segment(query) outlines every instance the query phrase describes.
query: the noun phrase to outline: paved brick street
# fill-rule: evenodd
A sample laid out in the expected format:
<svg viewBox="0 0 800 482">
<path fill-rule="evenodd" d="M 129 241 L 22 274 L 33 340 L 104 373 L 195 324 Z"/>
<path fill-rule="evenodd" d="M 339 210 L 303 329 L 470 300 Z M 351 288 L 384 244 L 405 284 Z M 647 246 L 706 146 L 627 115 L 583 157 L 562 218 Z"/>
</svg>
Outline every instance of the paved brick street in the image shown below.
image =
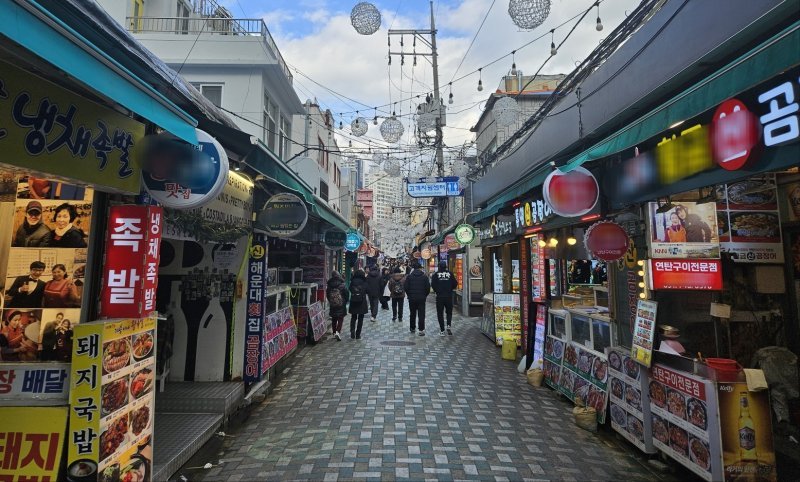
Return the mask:
<svg viewBox="0 0 800 482">
<path fill-rule="evenodd" d="M 363 339 L 336 341 L 330 338 L 315 347 L 301 351 L 269 398 L 255 409 L 245 424 L 225 440 L 220 457 L 225 463 L 206 471 L 181 471 L 192 480 L 345 480 L 356 479 L 509 480 L 538 479 L 561 480 L 656 480 L 665 476 L 651 472 L 631 450 L 621 449 L 573 425 L 570 404 L 558 399 L 550 389 L 532 389 L 512 362 L 502 361 L 498 350 L 479 331 L 476 320 L 454 319 L 454 337 L 440 338 L 433 305 L 428 305 L 428 336 L 422 337 L 409 334 L 407 323 L 390 323 L 391 313 L 382 310 L 377 323 L 365 322 Z M 386 342 L 414 343 L 409 346 L 394 346 Z"/>
</svg>

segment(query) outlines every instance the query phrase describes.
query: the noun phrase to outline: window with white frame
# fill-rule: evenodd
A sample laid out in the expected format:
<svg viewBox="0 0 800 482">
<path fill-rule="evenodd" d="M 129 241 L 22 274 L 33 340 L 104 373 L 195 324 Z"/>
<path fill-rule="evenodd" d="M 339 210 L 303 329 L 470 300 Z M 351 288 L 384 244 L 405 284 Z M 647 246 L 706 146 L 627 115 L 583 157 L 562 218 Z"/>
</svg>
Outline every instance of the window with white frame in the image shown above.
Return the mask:
<svg viewBox="0 0 800 482">
<path fill-rule="evenodd" d="M 217 107 L 221 107 L 222 105 L 223 85 L 218 83 L 213 83 L 191 82 L 191 83 L 203 96 Z"/>
<path fill-rule="evenodd" d="M 270 101 L 269 97 L 265 91 L 264 96 L 264 140 L 270 150 L 274 153 L 279 153 L 276 149 L 276 138 L 280 135 L 278 131 L 278 120 L 279 116 L 278 107 L 275 103 Z"/>
<path fill-rule="evenodd" d="M 289 157 L 291 150 L 291 124 L 289 120 L 285 117 L 281 117 L 280 140 L 281 145 L 280 148 L 280 155 L 281 159 L 285 159 Z"/>
</svg>

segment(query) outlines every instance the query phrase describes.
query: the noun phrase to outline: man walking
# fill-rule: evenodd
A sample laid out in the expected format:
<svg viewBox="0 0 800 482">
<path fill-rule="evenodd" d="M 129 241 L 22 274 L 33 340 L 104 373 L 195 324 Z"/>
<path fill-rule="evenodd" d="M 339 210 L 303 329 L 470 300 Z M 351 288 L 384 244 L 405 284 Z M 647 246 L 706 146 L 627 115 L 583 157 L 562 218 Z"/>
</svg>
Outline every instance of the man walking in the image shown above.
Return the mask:
<svg viewBox="0 0 800 482">
<path fill-rule="evenodd" d="M 381 288 L 382 281 L 381 274 L 377 265 L 372 265 L 369 270 L 366 280 L 366 285 L 370 311 L 371 315 L 371 321 L 375 323 L 378 312 L 378 307 L 382 294 L 382 286 Z"/>
<path fill-rule="evenodd" d="M 431 285 L 433 290 L 436 294 L 436 304 L 437 316 L 440 329 L 440 336 L 445 336 L 444 312 L 446 311 L 447 319 L 447 334 L 452 335 L 451 325 L 453 309 L 453 290 L 457 288 L 458 283 L 456 278 L 453 273 L 448 270 L 448 266 L 445 261 L 441 261 L 438 267 L 438 271 L 431 276 Z"/>
<path fill-rule="evenodd" d="M 404 283 L 404 289 L 409 301 L 410 319 L 410 330 L 412 334 L 415 333 L 417 325 L 416 323 L 417 315 L 419 318 L 419 336 L 425 336 L 425 311 L 426 299 L 430 292 L 430 279 L 424 274 L 418 261 L 413 261 L 411 273 L 406 276 Z"/>
<path fill-rule="evenodd" d="M 405 292 L 404 285 L 405 277 L 399 265 L 394 268 L 393 273 L 388 282 L 388 286 L 390 293 L 392 308 L 392 322 L 399 320 L 401 323 L 403 320 L 403 308 L 405 297 Z"/>
</svg>

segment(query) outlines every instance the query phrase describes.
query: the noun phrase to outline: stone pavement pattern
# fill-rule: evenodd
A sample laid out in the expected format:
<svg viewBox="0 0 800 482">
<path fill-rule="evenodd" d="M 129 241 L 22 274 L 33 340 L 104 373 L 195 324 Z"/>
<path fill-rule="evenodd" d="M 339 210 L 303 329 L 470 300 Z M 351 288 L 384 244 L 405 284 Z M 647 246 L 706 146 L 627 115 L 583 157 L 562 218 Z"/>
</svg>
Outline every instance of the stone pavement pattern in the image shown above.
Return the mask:
<svg viewBox="0 0 800 482">
<path fill-rule="evenodd" d="M 344 338 L 340 343 L 329 336 L 326 341 L 300 352 L 277 386 L 237 432 L 225 439 L 221 466 L 205 471 L 182 472 L 192 480 L 220 481 L 255 480 L 311 480 L 328 481 L 361 479 L 462 480 L 653 480 L 664 477 L 650 472 L 634 454 L 634 449 L 622 449 L 574 426 L 570 406 L 548 389 L 532 389 L 512 362 L 501 360 L 499 350 L 479 331 L 477 319 L 454 318 L 454 336 L 439 337 L 434 305 L 428 303 L 426 337 L 409 334 L 407 321 L 391 323 L 391 312 L 381 311 L 376 324 L 366 319 L 361 341 Z M 414 342 L 414 346 L 386 346 L 387 341 Z"/>
</svg>

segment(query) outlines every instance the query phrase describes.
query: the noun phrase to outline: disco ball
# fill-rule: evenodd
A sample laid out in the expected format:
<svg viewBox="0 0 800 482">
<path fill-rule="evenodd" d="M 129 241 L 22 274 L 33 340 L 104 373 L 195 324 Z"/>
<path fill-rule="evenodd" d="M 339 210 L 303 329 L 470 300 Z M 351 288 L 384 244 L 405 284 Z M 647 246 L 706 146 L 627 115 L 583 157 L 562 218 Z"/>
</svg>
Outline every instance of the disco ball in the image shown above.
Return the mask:
<svg viewBox="0 0 800 482">
<path fill-rule="evenodd" d="M 373 155 L 372 159 L 373 163 L 379 166 L 385 161 L 386 161 L 389 157 L 387 153 L 379 152 L 375 152 Z"/>
<path fill-rule="evenodd" d="M 381 15 L 378 9 L 373 4 L 366 2 L 360 2 L 354 6 L 351 12 L 351 22 L 356 31 L 362 35 L 371 35 L 379 30 L 381 23 Z"/>
<path fill-rule="evenodd" d="M 462 159 L 458 159 L 453 162 L 451 170 L 453 176 L 457 176 L 461 177 L 466 176 L 469 171 L 469 168 L 466 162 Z"/>
<path fill-rule="evenodd" d="M 351 122 L 351 134 L 357 137 L 360 137 L 366 134 L 368 130 L 368 122 L 362 117 L 358 117 Z"/>
<path fill-rule="evenodd" d="M 383 121 L 380 126 L 380 133 L 385 141 L 391 143 L 397 143 L 401 138 L 404 132 L 403 124 L 393 116 Z"/>
<path fill-rule="evenodd" d="M 417 117 L 417 122 L 420 132 L 424 133 L 432 130 L 436 128 L 436 118 L 434 114 L 430 113 L 423 113 Z"/>
<path fill-rule="evenodd" d="M 493 114 L 498 127 L 506 127 L 516 122 L 519 114 L 519 107 L 515 99 L 508 97 L 502 97 L 496 101 L 493 107 Z"/>
<path fill-rule="evenodd" d="M 508 10 L 509 15 L 516 26 L 522 29 L 529 30 L 534 29 L 542 24 L 547 18 L 550 12 L 551 0 L 510 0 Z"/>
<path fill-rule="evenodd" d="M 393 177 L 399 176 L 401 172 L 401 167 L 399 162 L 397 159 L 389 158 L 383 163 L 383 169 L 386 174 Z"/>
</svg>

